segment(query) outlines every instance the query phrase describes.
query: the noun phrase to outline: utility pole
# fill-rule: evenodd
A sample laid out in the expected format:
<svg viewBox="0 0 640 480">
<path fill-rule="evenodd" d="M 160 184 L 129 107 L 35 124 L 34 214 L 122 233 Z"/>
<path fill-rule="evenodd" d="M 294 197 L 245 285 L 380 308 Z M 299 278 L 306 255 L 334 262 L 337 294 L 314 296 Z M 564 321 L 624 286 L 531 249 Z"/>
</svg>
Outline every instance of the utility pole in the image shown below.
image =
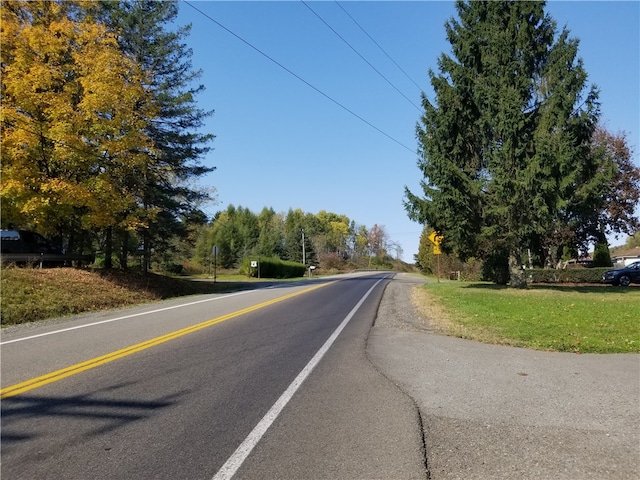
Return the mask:
<svg viewBox="0 0 640 480">
<path fill-rule="evenodd" d="M 306 265 L 306 261 L 305 244 L 305 240 L 304 229 L 302 229 L 302 244 L 303 262 L 301 262 L 305 265 Z"/>
</svg>

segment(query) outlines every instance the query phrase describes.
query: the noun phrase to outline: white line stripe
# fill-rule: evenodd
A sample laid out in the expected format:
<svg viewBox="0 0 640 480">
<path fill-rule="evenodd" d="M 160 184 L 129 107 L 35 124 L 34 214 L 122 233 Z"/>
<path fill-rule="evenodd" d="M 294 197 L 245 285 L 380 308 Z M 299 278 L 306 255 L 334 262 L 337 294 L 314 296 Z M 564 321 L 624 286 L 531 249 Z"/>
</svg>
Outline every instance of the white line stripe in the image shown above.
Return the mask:
<svg viewBox="0 0 640 480">
<path fill-rule="evenodd" d="M 384 278 L 381 278 L 369 289 L 320 349 L 303 369 L 276 402 L 211 480 L 230 480 L 244 462 L 250 453 L 273 423 L 304 381 L 314 369 L 348 323 L 362 305 L 366 299 L 375 288 Z"/>
<path fill-rule="evenodd" d="M 163 308 L 145 312 L 138 313 L 107 320 L 85 324 L 79 326 L 66 328 L 49 332 L 0 342 L 0 345 L 10 344 L 65 332 L 85 328 L 102 324 L 114 322 L 134 317 L 157 313 L 174 309 L 193 305 L 201 303 L 213 301 L 263 290 L 273 289 L 294 286 L 298 286 L 303 284 L 303 282 L 293 282 L 281 285 L 271 285 L 263 288 L 246 290 L 222 296 Z"/>
<path fill-rule="evenodd" d="M 214 301 L 235 296 L 250 293 L 258 290 L 246 290 L 244 291 L 238 292 L 222 296 L 186 303 L 140 313 L 132 314 L 112 319 L 105 320 L 62 329 L 40 334 L 30 336 L 6 341 L 0 343 L 2 345 L 24 341 L 74 330 L 85 328 L 102 324 L 114 322 L 139 316 L 147 315 L 184 307 L 206 302 Z"/>
</svg>

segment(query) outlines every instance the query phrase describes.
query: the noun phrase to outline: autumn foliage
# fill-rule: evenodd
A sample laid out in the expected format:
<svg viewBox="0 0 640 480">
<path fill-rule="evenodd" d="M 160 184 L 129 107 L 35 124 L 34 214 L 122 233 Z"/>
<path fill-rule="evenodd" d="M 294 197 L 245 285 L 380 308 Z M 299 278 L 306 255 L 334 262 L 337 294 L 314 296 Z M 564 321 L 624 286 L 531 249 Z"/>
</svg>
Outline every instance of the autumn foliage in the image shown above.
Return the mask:
<svg viewBox="0 0 640 480">
<path fill-rule="evenodd" d="M 199 164 L 200 157 L 208 152 L 213 135 L 197 132 L 208 113 L 197 109 L 193 96 L 204 87 L 187 85 L 200 75 L 191 69 L 190 54 L 181 38 L 189 32 L 187 27 L 174 31 L 164 30 L 177 16 L 177 3 L 122 0 L 113 2 L 60 1 L 1 2 L 1 63 L 2 71 L 0 120 L 2 127 L 0 200 L 2 225 L 35 230 L 47 236 L 56 238 L 70 251 L 103 249 L 106 266 L 111 266 L 111 254 L 117 242 L 122 266 L 126 266 L 128 252 L 143 243 L 145 252 L 174 236 L 185 235 L 184 219 L 197 213 L 197 203 L 207 199 L 209 194 L 194 187 L 194 180 L 214 169 Z"/>
<path fill-rule="evenodd" d="M 135 184 L 125 179 L 144 173 L 151 145 L 144 132 L 145 125 L 155 113 L 144 87 L 145 77 L 139 67 L 120 52 L 115 34 L 102 25 L 88 20 L 74 21 L 65 13 L 65 4 L 40 0 L 40 2 L 6 2 L 2 8 L 2 184 L 1 189 L 3 222 L 29 223 L 43 232 L 52 234 L 66 228 L 80 227 L 85 229 L 100 228 L 120 223 L 130 227 L 143 220 L 134 215 L 138 199 Z"/>
</svg>

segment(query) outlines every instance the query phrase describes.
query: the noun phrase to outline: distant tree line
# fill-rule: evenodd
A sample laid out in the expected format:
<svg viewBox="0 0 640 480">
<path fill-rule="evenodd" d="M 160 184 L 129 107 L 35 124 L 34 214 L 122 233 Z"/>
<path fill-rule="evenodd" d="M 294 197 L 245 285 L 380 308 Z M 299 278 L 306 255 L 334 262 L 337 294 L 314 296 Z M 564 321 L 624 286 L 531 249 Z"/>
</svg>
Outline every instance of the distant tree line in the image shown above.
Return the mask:
<svg viewBox="0 0 640 480">
<path fill-rule="evenodd" d="M 616 252 L 620 250 L 626 250 L 636 248 L 640 248 L 640 230 L 634 234 L 628 237 L 623 245 L 611 249 L 612 252 Z"/>
<path fill-rule="evenodd" d="M 272 257 L 309 265 L 320 265 L 326 268 L 342 268 L 346 265 L 379 267 L 390 266 L 391 252 L 395 245 L 390 239 L 384 227 L 377 224 L 370 228 L 356 223 L 345 215 L 322 211 L 316 214 L 306 213 L 300 209 L 291 209 L 286 213 L 277 213 L 271 208 L 266 207 L 257 214 L 244 207 L 229 205 L 226 210 L 218 212 L 208 226 L 201 228 L 196 241 L 194 259 L 195 263 L 205 266 L 210 263 L 214 245 L 217 249 L 217 263 L 223 268 L 237 268 L 243 260 L 249 257 Z"/>
<path fill-rule="evenodd" d="M 144 268 L 148 268 L 152 251 L 167 250 L 174 238 L 189 238 L 193 224 L 207 223 L 198 206 L 213 193 L 197 187 L 195 181 L 214 168 L 200 164 L 214 135 L 199 132 L 208 113 L 197 106 L 196 97 L 203 87 L 193 86 L 200 73 L 191 66 L 191 52 L 183 42 L 190 28 L 169 29 L 177 14 L 177 1 L 130 0 L 102 2 L 37 0 L 28 2 L 8 1 L 2 3 L 1 98 L 2 143 L 1 147 L 2 181 L 0 187 L 2 227 L 13 226 L 35 230 L 61 243 L 70 254 L 101 250 L 105 266 L 110 267 L 115 257 L 124 268 L 132 251 L 140 254 Z"/>
</svg>

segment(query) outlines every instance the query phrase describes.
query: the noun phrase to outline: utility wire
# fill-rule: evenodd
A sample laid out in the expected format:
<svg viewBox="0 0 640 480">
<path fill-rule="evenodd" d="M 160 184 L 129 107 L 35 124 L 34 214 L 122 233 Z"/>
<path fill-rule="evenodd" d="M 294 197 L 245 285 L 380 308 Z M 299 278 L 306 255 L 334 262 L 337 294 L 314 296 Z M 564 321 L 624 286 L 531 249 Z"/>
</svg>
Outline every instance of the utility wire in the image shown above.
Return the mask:
<svg viewBox="0 0 640 480">
<path fill-rule="evenodd" d="M 415 107 L 418 111 L 422 111 L 418 105 L 417 105 L 403 93 L 360 53 L 343 37 L 328 23 L 315 11 L 303 0 L 300 1 L 322 22 L 352 50 L 383 79 L 393 88 L 404 98 Z"/>
<path fill-rule="evenodd" d="M 423 93 L 423 90 L 413 79 L 376 41 L 354 18 L 337 0 L 334 1 L 338 6 L 355 24 L 380 50 L 405 76 L 408 79 Z"/>
<path fill-rule="evenodd" d="M 321 95 L 347 112 L 397 144 L 401 146 L 413 154 L 418 155 L 415 151 L 371 123 L 336 100 L 313 85 L 258 48 L 226 27 L 216 20 L 201 10 L 196 7 L 189 1 L 184 0 L 184 3 L 188 5 L 196 11 L 245 44 L 269 60 L 306 85 L 314 90 Z"/>
</svg>

